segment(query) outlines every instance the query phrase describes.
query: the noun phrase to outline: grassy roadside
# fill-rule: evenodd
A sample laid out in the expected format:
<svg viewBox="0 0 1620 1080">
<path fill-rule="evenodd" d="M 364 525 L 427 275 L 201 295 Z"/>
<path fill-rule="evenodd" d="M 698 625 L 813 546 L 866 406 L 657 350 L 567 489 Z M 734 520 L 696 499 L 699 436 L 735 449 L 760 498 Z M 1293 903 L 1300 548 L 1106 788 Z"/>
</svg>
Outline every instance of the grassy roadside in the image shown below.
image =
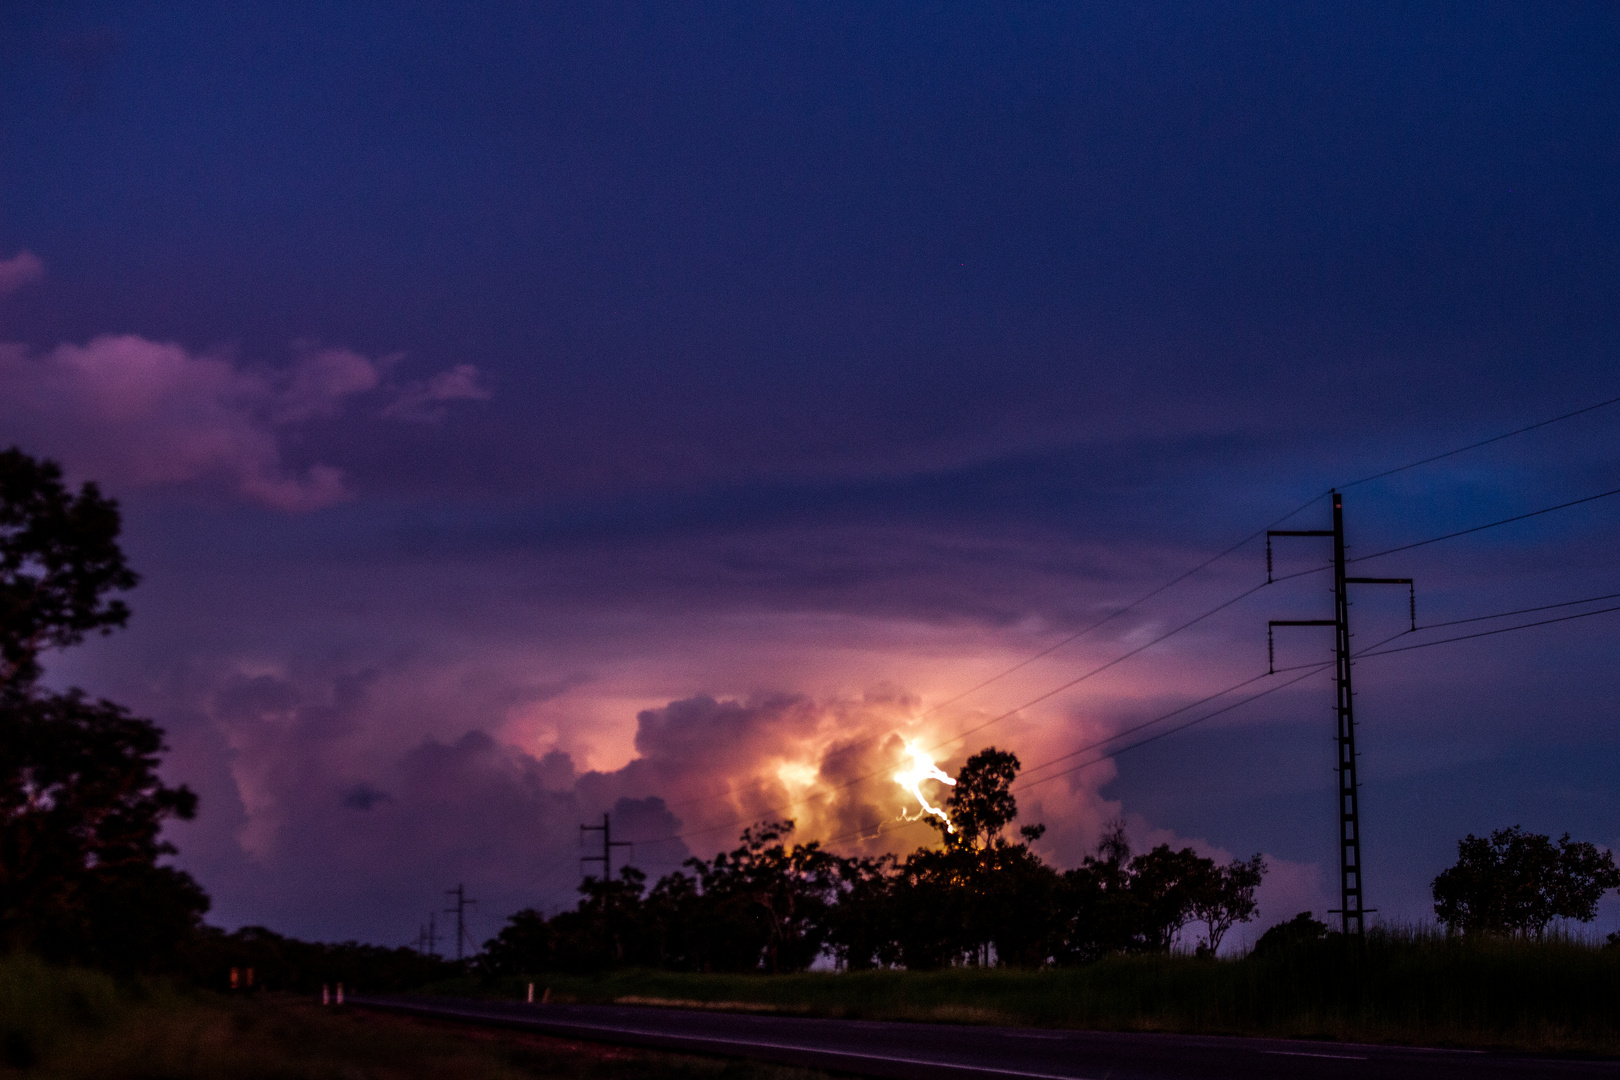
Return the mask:
<svg viewBox="0 0 1620 1080">
<path fill-rule="evenodd" d="M 265 995 L 182 994 L 163 987 L 120 987 L 98 974 L 50 968 L 26 959 L 0 960 L 0 1077 L 155 1080 L 491 1080 L 828 1080 L 822 1073 L 758 1064 L 618 1048 L 321 1006 L 310 999 Z"/>
<path fill-rule="evenodd" d="M 1371 934 L 1364 950 L 1348 952 L 1331 943 L 1275 955 L 1212 961 L 1183 956 L 1116 957 L 1082 968 L 1029 971 L 967 968 L 925 973 L 891 971 L 781 976 L 688 974 L 652 971 L 626 971 L 591 977 L 536 975 L 537 994 L 549 989 L 553 1001 L 679 1005 L 834 1017 L 1290 1037 L 1620 1057 L 1620 951 L 1580 943 L 1448 939 L 1434 934 Z M 517 978 L 486 984 L 470 980 L 436 986 L 434 991 L 521 998 L 528 980 Z"/>
</svg>

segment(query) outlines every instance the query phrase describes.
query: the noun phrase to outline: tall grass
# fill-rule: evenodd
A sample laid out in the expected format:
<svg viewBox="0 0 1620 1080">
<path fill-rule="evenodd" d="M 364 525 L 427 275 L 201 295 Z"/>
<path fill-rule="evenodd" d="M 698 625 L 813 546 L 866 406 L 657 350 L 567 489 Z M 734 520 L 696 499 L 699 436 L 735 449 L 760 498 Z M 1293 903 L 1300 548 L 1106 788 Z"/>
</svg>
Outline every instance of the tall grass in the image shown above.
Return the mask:
<svg viewBox="0 0 1620 1080">
<path fill-rule="evenodd" d="M 83 1080 L 415 1080 L 517 1080 L 542 1076 L 551 1080 L 827 1080 L 824 1074 L 760 1064 L 572 1044 L 556 1040 L 488 1033 L 453 1025 L 437 1026 L 386 1015 L 319 1006 L 312 998 L 264 994 L 225 995 L 176 991 L 162 985 L 116 985 L 98 974 L 50 967 L 26 958 L 0 959 L 0 1078 Z"/>
<path fill-rule="evenodd" d="M 1035 970 L 960 968 L 931 973 L 891 971 L 783 976 L 726 976 L 637 971 L 590 977 L 535 976 L 557 1001 L 611 1001 L 763 1008 L 786 1013 L 870 1019 L 899 1019 L 1103 1029 L 1264 1035 L 1620 1056 L 1620 952 L 1573 940 L 1465 939 L 1420 929 L 1376 929 L 1359 948 L 1329 941 L 1277 953 L 1219 960 L 1166 955 L 1113 957 L 1081 968 Z M 507 996 L 522 994 L 526 979 L 514 979 L 486 989 Z M 439 987 L 441 992 L 469 989 L 464 985 Z"/>
<path fill-rule="evenodd" d="M 21 956 L 0 960 L 0 1065 L 23 1069 L 33 1067 L 55 1051 L 90 1032 L 102 1032 L 125 1013 L 126 1001 L 109 978 L 93 972 L 49 967 L 30 957 Z"/>
</svg>

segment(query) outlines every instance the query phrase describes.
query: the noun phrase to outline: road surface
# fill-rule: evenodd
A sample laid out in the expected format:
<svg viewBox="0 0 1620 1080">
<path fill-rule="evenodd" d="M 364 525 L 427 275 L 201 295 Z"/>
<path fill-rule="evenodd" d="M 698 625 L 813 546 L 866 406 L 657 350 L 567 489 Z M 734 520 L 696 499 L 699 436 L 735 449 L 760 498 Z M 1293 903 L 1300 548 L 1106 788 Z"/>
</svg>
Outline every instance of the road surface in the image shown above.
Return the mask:
<svg viewBox="0 0 1620 1080">
<path fill-rule="evenodd" d="M 1487 1053 L 1295 1040 L 1123 1033 L 800 1018 L 654 1007 L 521 1004 L 468 999 L 403 996 L 351 996 L 352 1005 L 603 1042 L 752 1059 L 897 1080 L 1261 1080 L 1302 1077 L 1413 1080 L 1620 1077 L 1620 1062 L 1535 1058 Z"/>
</svg>

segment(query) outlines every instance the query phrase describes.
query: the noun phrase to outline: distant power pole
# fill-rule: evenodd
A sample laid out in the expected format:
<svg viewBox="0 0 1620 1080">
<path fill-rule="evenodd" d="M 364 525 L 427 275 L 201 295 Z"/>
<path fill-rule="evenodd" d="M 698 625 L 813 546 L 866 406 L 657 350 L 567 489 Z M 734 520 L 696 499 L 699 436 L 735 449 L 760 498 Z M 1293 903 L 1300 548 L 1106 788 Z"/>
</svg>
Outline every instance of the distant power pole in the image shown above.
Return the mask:
<svg viewBox="0 0 1620 1080">
<path fill-rule="evenodd" d="M 1338 802 L 1338 824 L 1341 876 L 1341 925 L 1343 934 L 1360 938 L 1364 932 L 1364 915 L 1377 909 L 1364 908 L 1359 818 L 1359 805 L 1353 708 L 1351 637 L 1348 615 L 1348 584 L 1408 585 L 1411 626 L 1415 631 L 1415 589 L 1412 578 L 1347 577 L 1342 495 L 1334 489 L 1333 494 L 1333 526 L 1331 530 L 1267 530 L 1267 561 L 1268 583 L 1271 579 L 1271 538 L 1276 537 L 1327 537 L 1333 539 L 1335 612 L 1334 619 L 1272 620 L 1268 623 L 1268 648 L 1273 658 L 1272 631 L 1279 626 L 1333 626 L 1335 630 Z"/>
<path fill-rule="evenodd" d="M 419 930 L 417 950 L 420 954 L 436 956 L 437 936 L 434 912 L 430 912 L 428 922 L 424 924 L 419 924 Z"/>
<path fill-rule="evenodd" d="M 580 825 L 580 835 L 582 844 L 587 831 L 599 831 L 602 835 L 602 854 L 598 856 L 581 856 L 581 863 L 601 861 L 603 887 L 601 899 L 601 908 L 606 937 L 606 944 L 609 958 L 620 956 L 622 951 L 617 936 L 613 931 L 609 897 L 609 888 L 611 881 L 611 854 L 614 847 L 632 847 L 630 842 L 612 840 L 610 815 L 604 812 L 601 826 Z"/>
<path fill-rule="evenodd" d="M 459 963 L 463 958 L 463 945 L 466 940 L 465 921 L 465 910 L 468 906 L 475 905 L 478 901 L 465 896 L 464 886 L 460 884 L 453 890 L 446 890 L 446 895 L 455 897 L 455 905 L 445 909 L 446 913 L 452 913 L 456 915 L 456 957 Z"/>
<path fill-rule="evenodd" d="M 581 857 L 581 863 L 596 861 L 602 863 L 603 871 L 602 878 L 605 887 L 611 880 L 611 852 L 614 847 L 627 847 L 632 846 L 630 842 L 622 841 L 612 841 L 611 836 L 611 823 L 609 814 L 603 813 L 602 825 L 580 825 L 582 843 L 586 832 L 599 831 L 602 835 L 602 855 Z M 606 892 L 604 889 L 603 902 L 605 908 L 607 900 Z"/>
</svg>

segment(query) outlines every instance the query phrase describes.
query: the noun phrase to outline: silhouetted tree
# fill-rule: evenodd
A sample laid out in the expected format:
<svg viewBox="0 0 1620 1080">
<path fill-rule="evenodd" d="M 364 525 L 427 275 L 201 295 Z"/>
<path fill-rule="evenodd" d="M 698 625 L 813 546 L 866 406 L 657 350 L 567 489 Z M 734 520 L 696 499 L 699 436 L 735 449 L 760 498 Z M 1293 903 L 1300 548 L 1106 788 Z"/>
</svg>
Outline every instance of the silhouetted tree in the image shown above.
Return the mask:
<svg viewBox="0 0 1620 1080">
<path fill-rule="evenodd" d="M 934 818 L 926 819 L 942 835 L 943 851 L 918 850 L 905 861 L 893 892 L 898 951 L 906 966 L 934 968 L 954 963 L 988 963 L 992 955 L 1003 964 L 1043 965 L 1051 956 L 1058 913 L 1059 877 L 1028 849 L 1027 843 L 1041 837 L 1045 826 L 1029 825 L 1020 830 L 1025 842 L 1008 842 L 1001 834 L 1019 813 L 1011 787 L 1021 766 L 1016 755 L 989 746 L 966 759 L 944 804 L 952 827 Z"/>
<path fill-rule="evenodd" d="M 1249 860 L 1233 860 L 1223 868 L 1213 866 L 1193 888 L 1190 909 L 1193 918 L 1206 925 L 1206 940 L 1199 948 L 1200 953 L 1210 955 L 1217 953 L 1226 934 L 1236 923 L 1250 921 L 1258 907 L 1254 893 L 1262 881 L 1266 870 L 1264 858 L 1258 852 Z"/>
<path fill-rule="evenodd" d="M 1181 928 L 1194 918 L 1195 897 L 1216 869 L 1212 860 L 1198 856 L 1190 847 L 1173 852 L 1168 845 L 1162 844 L 1131 860 L 1129 889 L 1138 901 L 1137 946 L 1145 951 L 1168 951 Z"/>
<path fill-rule="evenodd" d="M 155 774 L 163 747 L 157 726 L 105 701 L 93 703 L 74 692 L 23 699 L 0 709 L 0 889 L 0 931 L 10 946 L 33 950 L 47 958 L 121 969 L 137 967 L 171 949 L 191 931 L 209 902 L 191 877 L 155 862 L 176 849 L 158 838 L 166 818 L 192 818 L 197 800 L 189 790 L 164 786 Z"/>
<path fill-rule="evenodd" d="M 1234 914 L 1220 914 L 1216 907 L 1224 902 L 1252 914 L 1251 873 L 1263 875 L 1263 862 L 1238 863 L 1225 871 L 1187 847 L 1175 852 L 1165 844 L 1134 857 L 1122 821 L 1111 822 L 1098 844 L 1097 855 L 1085 857 L 1081 866 L 1063 874 L 1059 897 L 1061 930 L 1054 955 L 1061 963 L 1086 963 L 1110 953 L 1168 951 L 1180 930 L 1190 921 L 1204 917 L 1200 911 L 1215 915 L 1219 920 L 1240 918 Z"/>
<path fill-rule="evenodd" d="M 998 964 L 1034 968 L 1048 963 L 1056 950 L 1060 909 L 1061 878 L 1023 843 L 996 842 L 979 854 L 978 882 L 979 902 L 977 913 L 978 934 L 993 946 Z"/>
<path fill-rule="evenodd" d="M 1016 800 L 1009 788 L 1020 768 L 1019 760 L 1014 754 L 987 747 L 966 760 L 943 804 L 952 825 L 948 830 L 945 822 L 931 816 L 924 819 L 941 834 L 946 847 L 984 848 L 1017 816 Z"/>
<path fill-rule="evenodd" d="M 977 854 L 965 846 L 955 845 L 937 849 L 919 849 L 901 862 L 891 892 L 893 905 L 892 924 L 899 962 L 909 970 L 934 970 L 977 959 L 987 938 L 982 932 L 982 901 L 976 890 L 979 883 Z"/>
<path fill-rule="evenodd" d="M 1275 924 L 1264 932 L 1256 942 L 1252 953 L 1256 956 L 1266 956 L 1314 944 L 1328 938 L 1331 932 L 1326 924 L 1314 918 L 1311 912 L 1307 911 L 1296 915 L 1293 919 Z"/>
<path fill-rule="evenodd" d="M 644 877 L 628 871 L 610 896 L 588 879 L 578 908 L 547 919 L 522 911 L 486 948 L 491 971 L 589 969 L 608 962 L 700 971 L 799 971 L 829 952 L 849 971 L 898 964 L 915 971 L 989 963 L 1024 966 L 1088 962 L 1111 952 L 1164 951 L 1192 918 L 1207 922 L 1212 952 L 1231 925 L 1254 914 L 1253 894 L 1266 868 L 1260 856 L 1221 867 L 1187 848 L 1176 851 L 1164 844 L 1134 857 L 1122 824 L 1114 821 L 1081 867 L 1060 875 L 1029 848 L 1045 827 L 1026 824 L 1015 842 L 1003 834 L 1018 812 L 1011 788 L 1020 764 L 1014 755 L 987 748 L 967 759 L 947 806 L 958 827 L 936 848 L 920 848 L 906 857 L 844 858 L 822 851 L 818 844 L 790 845 L 791 822 L 764 822 L 743 831 L 741 846 L 708 859 L 694 858 L 643 893 Z M 603 948 L 602 911 L 615 910 L 617 950 Z"/>
<path fill-rule="evenodd" d="M 511 915 L 496 937 L 486 942 L 477 960 L 479 969 L 490 975 L 514 975 L 551 970 L 557 967 L 557 930 L 542 913 L 534 909 L 525 909 Z"/>
<path fill-rule="evenodd" d="M 886 854 L 875 858 L 853 858 L 841 860 L 839 868 L 843 895 L 829 913 L 828 944 L 844 967 L 852 971 L 892 965 L 899 962 L 900 952 L 897 942 L 895 891 L 896 861 L 895 856 Z"/>
<path fill-rule="evenodd" d="M 1435 878 L 1432 886 L 1436 915 L 1449 929 L 1469 932 L 1530 934 L 1540 938 L 1549 922 L 1559 917 L 1591 922 L 1603 893 L 1620 886 L 1620 874 L 1610 853 L 1600 851 L 1589 842 L 1572 842 L 1566 832 L 1555 844 L 1548 836 L 1526 832 L 1517 826 L 1494 831 L 1488 840 L 1470 834 L 1458 843 L 1458 862 Z"/>
<path fill-rule="evenodd" d="M 60 466 L 46 460 L 35 459 L 14 447 L 0 452 L 0 692 L 29 687 L 39 674 L 38 656 L 45 649 L 76 644 L 92 631 L 108 632 L 127 623 L 129 608 L 120 600 L 107 598 L 106 593 L 131 589 L 138 582 L 116 541 L 121 525 L 116 502 L 102 496 L 94 483 L 83 484 L 76 496 L 62 482 Z"/>
<path fill-rule="evenodd" d="M 230 970 L 254 972 L 252 988 L 276 991 L 310 992 L 324 984 L 343 983 L 351 991 L 383 992 L 410 989 L 436 979 L 447 978 L 463 971 L 455 962 L 423 954 L 411 948 L 393 948 L 349 942 L 334 944 L 308 942 L 286 937 L 262 927 L 249 926 L 230 933 L 206 926 L 192 937 L 180 954 L 176 966 L 198 984 L 222 991 L 231 985 Z"/>
<path fill-rule="evenodd" d="M 40 652 L 80 642 L 87 633 L 124 625 L 128 607 L 105 594 L 130 588 L 137 582 L 116 542 L 120 525 L 117 506 L 88 483 L 75 496 L 63 486 L 59 467 L 13 449 L 0 453 L 0 946 L 34 950 L 47 958 L 121 969 L 145 968 L 164 959 L 198 926 L 208 898 L 188 875 L 156 862 L 175 849 L 158 838 L 166 819 L 193 817 L 197 799 L 186 787 L 169 788 L 157 778 L 163 731 L 107 701 L 91 702 L 80 692 L 51 693 L 38 686 Z"/>
<path fill-rule="evenodd" d="M 838 858 L 821 850 L 819 843 L 789 846 L 782 841 L 795 828 L 792 820 L 758 824 L 744 831 L 740 848 L 716 855 L 712 860 L 691 859 L 685 864 L 695 872 L 702 899 L 698 906 L 706 939 L 702 944 L 706 970 L 783 972 L 805 970 L 817 958 L 826 939 L 828 915 L 841 890 Z"/>
</svg>

